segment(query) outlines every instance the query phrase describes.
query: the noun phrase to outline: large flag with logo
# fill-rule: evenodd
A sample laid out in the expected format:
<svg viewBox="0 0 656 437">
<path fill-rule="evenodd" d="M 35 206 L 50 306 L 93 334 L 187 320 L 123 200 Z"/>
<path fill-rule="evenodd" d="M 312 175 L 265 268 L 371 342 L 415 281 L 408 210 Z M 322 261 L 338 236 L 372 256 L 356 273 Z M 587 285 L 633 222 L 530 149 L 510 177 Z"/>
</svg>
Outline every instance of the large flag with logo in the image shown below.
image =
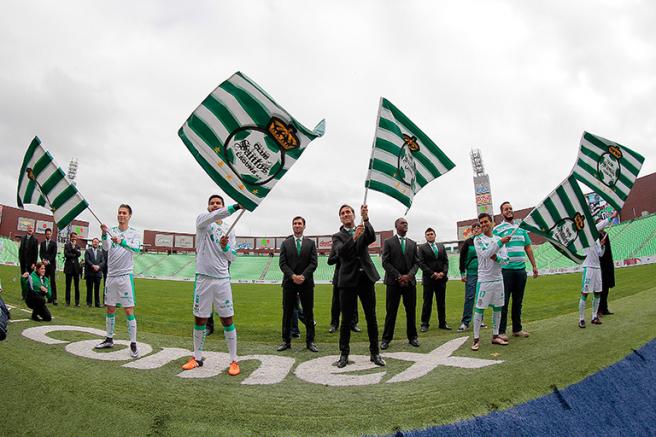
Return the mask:
<svg viewBox="0 0 656 437">
<path fill-rule="evenodd" d="M 376 131 L 371 159 L 370 158 L 368 176 L 365 182 L 366 187 L 386 194 L 398 200 L 410 209 L 415 194 L 428 183 L 452 169 L 456 166 L 425 133 L 420 129 L 404 114 L 387 99 L 381 98 L 378 115 Z"/>
<path fill-rule="evenodd" d="M 233 199 L 250 211 L 254 210 L 298 159 L 312 140 L 323 135 L 325 130 L 324 119 L 311 131 L 301 124 L 279 105 L 262 89 L 244 74 L 237 72 L 217 87 L 193 112 L 179 130 L 178 134 L 195 159 L 213 180 Z"/>
<path fill-rule="evenodd" d="M 60 229 L 65 227 L 69 224 L 83 211 L 88 207 L 88 203 L 79 193 L 76 187 L 67 179 L 64 171 L 59 167 L 50 153 L 43 147 L 39 138 L 35 137 L 30 144 L 23 160 L 18 180 L 17 203 L 19 207 L 23 208 L 25 204 L 32 204 L 45 207 L 52 211 L 56 224 Z"/>
<path fill-rule="evenodd" d="M 625 146 L 598 136 L 585 132 L 582 137 L 577 161 L 572 173 L 574 177 L 586 184 L 618 211 L 622 209 L 624 203 L 632 188 L 644 161 L 644 157 Z"/>
<path fill-rule="evenodd" d="M 587 202 L 577 182 L 573 177 L 569 176 L 566 180 L 561 183 L 543 202 L 532 210 L 519 226 L 544 237 L 553 244 L 556 249 L 577 263 L 581 263 L 585 258 L 582 254 L 583 249 L 592 246 L 597 238 L 598 234 L 594 220 L 591 216 Z"/>
</svg>

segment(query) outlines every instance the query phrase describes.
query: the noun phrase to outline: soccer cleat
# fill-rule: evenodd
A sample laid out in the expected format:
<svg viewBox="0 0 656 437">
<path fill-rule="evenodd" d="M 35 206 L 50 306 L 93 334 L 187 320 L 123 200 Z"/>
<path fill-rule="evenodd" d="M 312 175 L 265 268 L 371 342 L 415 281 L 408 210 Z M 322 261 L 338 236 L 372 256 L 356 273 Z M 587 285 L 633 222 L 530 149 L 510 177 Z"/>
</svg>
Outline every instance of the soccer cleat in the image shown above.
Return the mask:
<svg viewBox="0 0 656 437">
<path fill-rule="evenodd" d="M 472 344 L 471 349 L 473 351 L 478 351 L 480 347 L 480 339 L 475 338 Z"/>
<path fill-rule="evenodd" d="M 104 341 L 95 346 L 95 349 L 99 349 L 112 348 L 114 344 L 112 338 L 106 337 Z"/>
<path fill-rule="evenodd" d="M 591 321 L 592 324 L 600 325 L 602 324 L 601 320 L 597 317 L 595 319 L 594 317 Z"/>
<path fill-rule="evenodd" d="M 331 333 L 335 333 L 337 331 L 337 327 L 335 325 L 331 325 L 328 332 Z"/>
<path fill-rule="evenodd" d="M 488 324 L 487 326 L 483 321 L 480 326 L 480 328 L 488 328 Z"/>
<path fill-rule="evenodd" d="M 504 346 L 509 344 L 509 342 L 505 339 L 503 339 L 500 335 L 498 336 L 493 337 L 491 343 L 494 345 L 500 345 Z"/>
<path fill-rule="evenodd" d="M 183 370 L 191 370 L 198 367 L 202 367 L 203 365 L 203 360 L 197 360 L 193 357 L 191 357 L 186 364 L 185 363 L 182 367 Z"/>
<path fill-rule="evenodd" d="M 508 342 L 508 338 L 506 334 L 500 334 L 496 337 L 499 338 L 507 342 Z"/>
<path fill-rule="evenodd" d="M 130 342 L 130 357 L 133 358 L 137 358 L 139 357 L 139 353 L 137 348 L 137 344 L 136 342 L 132 342 L 131 344 Z"/>
<path fill-rule="evenodd" d="M 232 361 L 228 370 L 228 374 L 231 376 L 236 376 L 240 374 L 240 369 L 239 365 L 237 361 Z"/>
<path fill-rule="evenodd" d="M 464 324 L 462 324 L 458 327 L 457 332 L 463 332 L 468 329 L 468 326 Z"/>
<path fill-rule="evenodd" d="M 585 328 L 586 326 L 585 322 L 584 320 L 580 320 L 578 324 L 579 328 Z"/>
</svg>

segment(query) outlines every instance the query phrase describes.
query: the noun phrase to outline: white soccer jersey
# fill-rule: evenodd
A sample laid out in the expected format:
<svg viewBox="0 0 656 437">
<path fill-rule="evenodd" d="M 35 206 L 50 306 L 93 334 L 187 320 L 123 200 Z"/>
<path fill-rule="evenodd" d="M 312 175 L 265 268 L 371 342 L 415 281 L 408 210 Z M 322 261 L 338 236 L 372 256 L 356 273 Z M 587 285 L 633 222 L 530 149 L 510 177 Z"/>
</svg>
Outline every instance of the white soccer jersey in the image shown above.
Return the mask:
<svg viewBox="0 0 656 437">
<path fill-rule="evenodd" d="M 589 267 L 593 268 L 600 269 L 600 258 L 605 252 L 605 246 L 601 246 L 600 241 L 596 240 L 593 246 L 584 249 L 585 259 L 581 267 Z M 599 232 L 609 225 L 609 219 L 604 219 L 597 223 L 596 227 Z"/>
<path fill-rule="evenodd" d="M 225 223 L 217 224 L 216 221 L 221 220 L 229 216 L 236 211 L 235 207 L 231 205 L 225 208 L 221 208 L 212 212 L 201 213 L 197 218 L 196 225 L 196 273 L 218 279 L 229 278 L 229 266 L 236 256 L 236 239 L 234 231 L 230 231 L 228 244 L 225 250 L 220 246 L 220 238 L 227 233 L 229 225 Z"/>
<path fill-rule="evenodd" d="M 120 244 L 115 244 L 107 233 L 102 236 L 102 248 L 108 252 L 107 259 L 107 276 L 112 277 L 132 274 L 134 265 L 133 258 L 134 253 L 140 253 L 141 240 L 140 233 L 135 229 L 129 226 L 125 231 L 121 231 L 118 227 L 112 227 L 110 232 L 112 236 L 118 236 L 122 240 Z"/>
<path fill-rule="evenodd" d="M 507 264 L 508 260 L 506 249 L 499 237 L 495 235 L 488 237 L 484 234 L 480 234 L 474 238 L 474 245 L 478 259 L 478 282 L 496 281 L 502 279 L 502 265 Z M 497 254 L 497 260 L 493 261 L 490 257 Z"/>
</svg>

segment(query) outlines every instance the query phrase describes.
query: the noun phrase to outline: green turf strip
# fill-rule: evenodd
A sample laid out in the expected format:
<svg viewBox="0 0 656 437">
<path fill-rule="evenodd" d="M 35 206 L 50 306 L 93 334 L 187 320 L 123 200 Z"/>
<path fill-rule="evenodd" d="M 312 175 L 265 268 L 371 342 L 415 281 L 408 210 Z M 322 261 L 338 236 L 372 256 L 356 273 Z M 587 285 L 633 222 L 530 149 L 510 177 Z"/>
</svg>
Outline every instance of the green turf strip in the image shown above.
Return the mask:
<svg viewBox="0 0 656 437">
<path fill-rule="evenodd" d="M 77 357 L 66 352 L 63 345 L 45 345 L 20 336 L 22 329 L 39 325 L 31 321 L 10 324 L 9 340 L 0 343 L 2 393 L 7 401 L 3 408 L 3 435 L 73 435 L 82 430 L 88 435 L 176 435 L 198 433 L 209 435 L 352 435 L 386 433 L 446 423 L 522 403 L 551 392 L 551 384 L 564 387 L 615 362 L 653 338 L 656 331 L 656 309 L 654 281 L 656 265 L 616 270 L 618 287 L 611 291 L 610 307 L 616 314 L 603 319 L 604 325 L 579 329 L 576 325 L 580 274 L 545 277 L 528 281 L 524 307 L 525 328 L 531 333 L 530 339 L 512 339 L 509 347 L 494 347 L 489 344 L 490 329 L 482 330 L 482 349 L 476 354 L 465 345 L 453 355 L 503 360 L 503 364 L 480 369 L 438 367 L 425 376 L 410 382 L 359 387 L 331 387 L 306 383 L 290 373 L 281 384 L 249 386 L 239 384 L 258 366 L 256 362 L 242 362 L 242 374 L 234 379 L 224 374 L 208 379 L 189 380 L 176 377 L 184 358 L 158 369 L 145 371 L 120 367 L 125 362 L 104 362 Z M 191 348 L 193 283 L 137 280 L 139 339 L 152 345 L 155 353 L 161 347 Z M 268 285 L 234 285 L 239 353 L 276 355 L 275 347 L 280 341 L 281 287 Z M 400 309 L 396 333 L 389 352 L 428 352 L 460 334 L 438 330 L 434 319 L 427 334 L 420 334 L 420 350 L 409 347 L 405 338 L 405 317 Z M 321 355 L 337 355 L 337 334 L 327 334 L 331 291 L 329 286 L 316 287 L 317 340 Z M 66 307 L 50 307 L 57 324 L 71 324 L 104 329 L 104 314 L 102 309 Z M 450 281 L 447 288 L 447 321 L 456 328 L 462 311 L 463 283 Z M 5 301 L 19 305 L 18 268 L 0 267 Z M 317 357 L 304 349 L 302 340 L 294 342 L 293 350 L 279 355 L 295 358 L 296 364 Z M 352 354 L 367 354 L 366 332 L 352 335 Z M 383 382 L 407 368 L 410 363 L 389 359 Z M 227 351 L 220 331 L 206 341 L 206 351 Z M 72 341 L 99 337 L 70 332 L 50 334 L 54 337 Z M 377 297 L 380 332 L 384 318 L 384 288 L 379 285 Z M 124 313 L 118 312 L 116 339 L 127 339 Z M 13 318 L 29 318 L 29 314 L 14 309 Z M 63 301 L 64 288 L 62 275 L 59 299 Z M 487 310 L 485 320 L 490 323 L 491 312 Z"/>
</svg>

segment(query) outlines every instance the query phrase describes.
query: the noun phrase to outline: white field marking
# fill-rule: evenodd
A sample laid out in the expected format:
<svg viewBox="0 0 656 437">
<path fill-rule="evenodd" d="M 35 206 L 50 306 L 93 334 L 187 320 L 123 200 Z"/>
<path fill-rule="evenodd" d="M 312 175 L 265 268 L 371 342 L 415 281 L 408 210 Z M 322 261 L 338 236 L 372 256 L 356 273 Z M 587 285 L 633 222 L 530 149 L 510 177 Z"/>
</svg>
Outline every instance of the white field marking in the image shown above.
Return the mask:
<svg viewBox="0 0 656 437">
<path fill-rule="evenodd" d="M 347 372 L 368 370 L 379 367 L 370 362 L 370 357 L 362 355 L 349 355 L 349 360 L 355 362 L 341 369 L 334 366 L 333 364 L 340 356 L 326 356 L 301 363 L 294 371 L 297 377 L 307 382 L 335 386 L 360 386 L 376 384 L 380 382 L 387 371 L 383 371 L 361 375 L 352 375 L 344 374 Z"/>
<path fill-rule="evenodd" d="M 114 340 L 114 345 L 123 345 L 127 347 L 110 352 L 100 352 L 94 348 L 98 344 L 98 340 L 85 340 L 72 343 L 66 345 L 65 350 L 74 355 L 97 360 L 108 361 L 117 361 L 134 360 L 129 356 L 130 350 L 129 348 L 130 342 L 126 340 Z M 140 355 L 149 355 L 152 351 L 152 347 L 146 343 L 138 343 L 138 350 Z"/>
<path fill-rule="evenodd" d="M 11 323 L 24 322 L 32 320 L 30 319 L 10 319 L 9 322 Z"/>
<path fill-rule="evenodd" d="M 92 328 L 68 325 L 46 325 L 25 329 L 22 333 L 22 335 L 30 339 L 46 344 L 59 344 L 70 343 L 67 341 L 54 339 L 46 335 L 51 332 L 62 331 L 69 331 L 91 333 L 103 337 L 105 336 L 106 332 L 98 329 Z"/>
</svg>

